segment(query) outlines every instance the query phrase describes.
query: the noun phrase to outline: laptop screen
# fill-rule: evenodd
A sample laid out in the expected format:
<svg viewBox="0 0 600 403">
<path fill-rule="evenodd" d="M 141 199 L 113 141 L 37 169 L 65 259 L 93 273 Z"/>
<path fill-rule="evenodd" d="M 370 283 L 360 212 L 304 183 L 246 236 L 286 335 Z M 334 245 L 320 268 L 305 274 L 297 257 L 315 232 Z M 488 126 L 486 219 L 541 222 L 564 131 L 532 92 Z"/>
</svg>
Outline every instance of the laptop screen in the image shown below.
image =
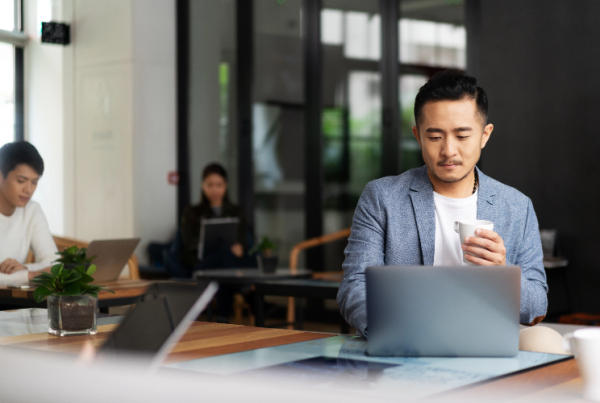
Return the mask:
<svg viewBox="0 0 600 403">
<path fill-rule="evenodd" d="M 123 321 L 101 348 L 101 353 L 110 353 L 123 352 L 139 354 L 155 354 L 162 350 L 168 341 L 174 344 L 185 332 L 191 323 L 211 300 L 217 288 L 215 283 L 204 282 L 196 284 L 160 283 L 151 286 L 138 304 L 133 308 Z M 177 330 L 180 334 L 177 340 L 168 340 Z"/>
</svg>

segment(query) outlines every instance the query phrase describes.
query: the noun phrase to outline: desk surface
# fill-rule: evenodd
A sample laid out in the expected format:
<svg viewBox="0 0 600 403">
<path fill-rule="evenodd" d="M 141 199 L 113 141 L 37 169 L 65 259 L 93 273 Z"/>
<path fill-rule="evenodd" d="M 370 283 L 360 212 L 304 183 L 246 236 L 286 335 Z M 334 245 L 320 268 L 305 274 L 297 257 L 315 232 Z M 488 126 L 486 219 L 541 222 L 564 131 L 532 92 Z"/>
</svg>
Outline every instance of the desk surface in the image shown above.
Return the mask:
<svg viewBox="0 0 600 403">
<path fill-rule="evenodd" d="M 209 279 L 224 283 L 246 284 L 272 280 L 290 278 L 301 278 L 310 277 L 312 273 L 310 270 L 302 269 L 297 269 L 295 274 L 288 269 L 277 269 L 275 273 L 264 273 L 258 269 L 247 268 L 245 269 L 219 269 L 201 270 L 194 272 L 195 279 Z"/>
<path fill-rule="evenodd" d="M 500 401 L 520 399 L 524 396 L 567 396 L 573 401 L 581 401 L 581 383 L 574 360 L 560 362 L 565 356 L 538 353 L 520 352 L 516 358 L 409 358 L 369 357 L 364 354 L 365 341 L 355 336 L 326 334 L 200 322 L 195 322 L 167 359 L 166 367 L 210 375 L 240 374 L 267 379 L 290 376 L 301 381 L 316 381 L 320 387 L 336 388 L 340 379 L 352 382 L 361 392 L 373 397 L 402 396 L 401 400 L 430 396 L 455 396 L 459 399 L 493 393 L 498 397 L 498 390 L 505 394 Z M 45 325 L 46 310 L 40 309 L 29 309 L 9 312 L 0 312 L 0 330 L 18 323 L 34 324 L 22 334 L 0 338 L 0 345 L 77 354 L 87 339 L 100 346 L 117 324 L 99 324 L 97 336 L 56 337 L 38 330 Z M 527 371 L 495 380 L 515 371 Z M 542 365 L 539 369 L 527 370 Z M 0 332 L 0 337 L 8 334 Z"/>
<path fill-rule="evenodd" d="M 114 294 L 106 291 L 101 291 L 98 295 L 99 300 L 115 299 L 139 296 L 143 294 L 152 283 L 151 281 L 137 280 L 118 280 L 118 281 L 98 283 L 101 285 L 105 285 L 107 289 L 114 291 Z M 16 289 L 5 287 L 0 287 L 0 298 L 9 298 L 33 300 L 33 294 L 35 287 L 28 289 Z"/>
</svg>

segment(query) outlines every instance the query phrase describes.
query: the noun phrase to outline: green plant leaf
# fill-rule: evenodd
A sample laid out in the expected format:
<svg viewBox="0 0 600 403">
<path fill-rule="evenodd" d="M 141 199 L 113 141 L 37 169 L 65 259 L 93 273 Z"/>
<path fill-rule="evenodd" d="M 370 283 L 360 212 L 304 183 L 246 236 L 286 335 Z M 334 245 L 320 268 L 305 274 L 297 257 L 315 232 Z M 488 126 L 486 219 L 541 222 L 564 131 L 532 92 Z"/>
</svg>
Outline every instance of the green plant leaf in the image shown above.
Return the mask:
<svg viewBox="0 0 600 403">
<path fill-rule="evenodd" d="M 81 278 L 81 274 L 77 272 L 73 272 L 73 274 L 68 278 L 62 281 L 62 284 L 68 284 L 76 282 L 79 282 Z"/>
<path fill-rule="evenodd" d="M 92 264 L 93 265 L 90 265 L 86 272 L 87 275 L 92 276 L 95 272 L 97 268 L 96 265 Z"/>
<path fill-rule="evenodd" d="M 93 277 L 90 276 L 84 272 L 80 274 L 82 275 L 80 282 L 81 281 L 85 283 L 90 283 L 94 281 Z"/>
<path fill-rule="evenodd" d="M 81 293 L 80 287 L 77 284 L 73 283 L 74 284 L 69 284 L 60 295 L 67 296 L 71 296 L 80 295 Z"/>
<path fill-rule="evenodd" d="M 29 281 L 34 284 L 50 288 L 52 288 L 52 280 L 48 279 L 37 278 L 33 278 L 33 279 Z"/>
<path fill-rule="evenodd" d="M 58 264 L 53 266 L 52 265 L 51 272 L 54 276 L 57 276 L 61 269 L 61 268 L 65 266 L 61 264 Z"/>
<path fill-rule="evenodd" d="M 53 294 L 53 292 L 49 289 L 43 286 L 38 286 L 34 291 L 33 296 L 34 300 L 38 303 L 40 303 L 44 301 L 47 297 L 48 296 Z"/>
<path fill-rule="evenodd" d="M 63 252 L 65 255 L 73 255 L 77 252 L 78 248 L 78 247 L 74 245 L 70 247 L 65 249 Z"/>
<path fill-rule="evenodd" d="M 54 276 L 52 274 L 45 272 L 41 272 L 41 273 L 33 278 L 33 279 L 37 279 L 41 278 L 46 279 L 54 279 Z"/>
</svg>

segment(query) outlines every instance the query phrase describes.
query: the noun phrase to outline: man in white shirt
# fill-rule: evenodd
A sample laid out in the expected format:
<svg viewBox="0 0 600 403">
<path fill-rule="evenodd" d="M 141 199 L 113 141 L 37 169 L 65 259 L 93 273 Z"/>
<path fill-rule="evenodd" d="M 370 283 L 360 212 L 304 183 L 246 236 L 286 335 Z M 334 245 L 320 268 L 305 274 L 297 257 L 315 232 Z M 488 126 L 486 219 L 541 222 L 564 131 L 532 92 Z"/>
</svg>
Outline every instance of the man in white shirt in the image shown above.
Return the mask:
<svg viewBox="0 0 600 403">
<path fill-rule="evenodd" d="M 44 169 L 44 162 L 35 147 L 24 140 L 6 144 L 0 148 L 0 283 L 26 282 L 36 275 L 38 271 L 49 268 L 51 264 L 56 258 L 57 247 L 54 242 L 45 216 L 37 202 L 31 200 Z M 37 263 L 25 264 L 30 249 L 35 257 Z"/>
<path fill-rule="evenodd" d="M 463 266 L 462 251 L 470 252 L 465 257 L 470 264 L 482 266 L 520 266 L 521 272 L 520 324 L 535 325 L 544 318 L 547 308 L 547 285 L 538 223 L 531 200 L 517 190 L 492 179 L 476 167 L 483 149 L 489 140 L 494 127 L 487 122 L 488 108 L 487 96 L 474 78 L 455 71 L 444 71 L 435 75 L 420 89 L 415 101 L 415 124 L 413 133 L 421 148 L 425 166 L 404 172 L 400 175 L 381 178 L 367 184 L 355 211 L 351 233 L 345 253 L 344 276 L 337 298 L 341 312 L 347 322 L 368 337 L 366 300 L 366 268 L 370 266 Z M 454 230 L 454 222 L 466 219 L 478 219 L 494 222 L 494 230 L 477 229 L 476 233 L 480 237 L 467 237 L 463 245 Z"/>
</svg>

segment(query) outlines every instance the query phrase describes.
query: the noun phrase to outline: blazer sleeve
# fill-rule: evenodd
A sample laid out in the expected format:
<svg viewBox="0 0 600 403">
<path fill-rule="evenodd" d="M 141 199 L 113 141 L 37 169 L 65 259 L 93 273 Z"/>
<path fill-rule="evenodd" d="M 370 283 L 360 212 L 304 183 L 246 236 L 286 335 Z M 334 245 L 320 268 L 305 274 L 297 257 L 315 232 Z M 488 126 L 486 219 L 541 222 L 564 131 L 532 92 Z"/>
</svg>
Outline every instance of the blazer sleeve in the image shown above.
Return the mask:
<svg viewBox="0 0 600 403">
<path fill-rule="evenodd" d="M 59 257 L 56 254 L 58 250 L 51 233 L 49 227 L 46 217 L 40 207 L 37 207 L 31 222 L 31 249 L 35 257 L 36 263 L 27 264 L 25 265 L 29 271 L 38 271 L 48 267 Z"/>
<path fill-rule="evenodd" d="M 386 224 L 375 183 L 371 182 L 365 188 L 359 200 L 354 216 L 351 232 L 345 252 L 345 260 L 343 264 L 344 277 L 337 296 L 337 301 L 342 315 L 350 325 L 354 327 L 363 335 L 367 336 L 366 284 L 365 270 L 369 266 L 379 266 L 384 265 L 385 247 L 385 236 Z"/>
<path fill-rule="evenodd" d="M 530 199 L 528 198 L 526 224 L 523 239 L 520 246 L 515 265 L 520 266 L 522 271 L 521 282 L 520 321 L 522 325 L 534 325 L 538 323 L 545 317 L 547 310 L 547 296 L 548 288 L 546 280 L 546 276 L 543 264 L 543 254 L 538 221 Z"/>
</svg>

